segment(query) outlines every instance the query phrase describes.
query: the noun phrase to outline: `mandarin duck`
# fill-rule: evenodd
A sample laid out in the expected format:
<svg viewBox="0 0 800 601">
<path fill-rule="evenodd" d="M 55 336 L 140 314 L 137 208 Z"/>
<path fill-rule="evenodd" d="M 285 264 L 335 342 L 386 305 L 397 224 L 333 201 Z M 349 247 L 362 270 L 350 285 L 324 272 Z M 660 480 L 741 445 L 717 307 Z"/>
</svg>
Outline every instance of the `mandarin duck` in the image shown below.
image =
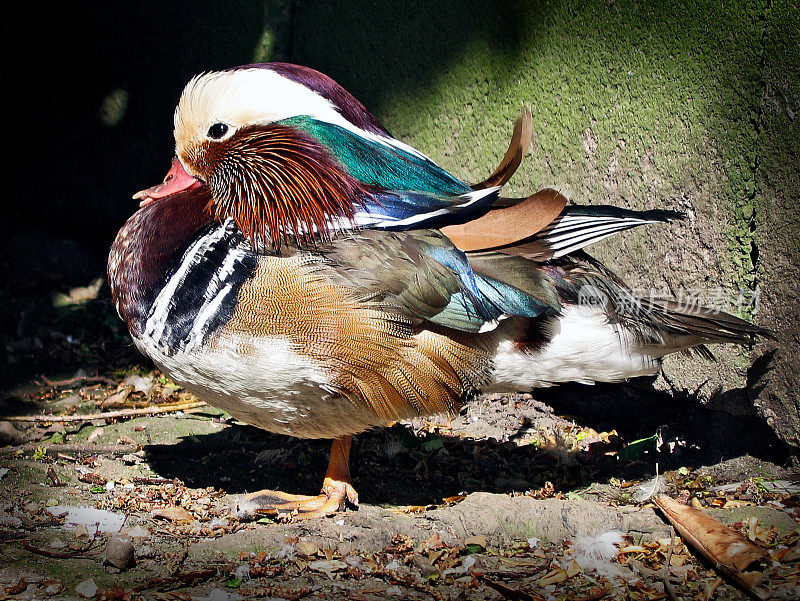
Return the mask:
<svg viewBox="0 0 800 601">
<path fill-rule="evenodd" d="M 359 502 L 348 473 L 352 435 L 413 416 L 452 413 L 482 389 L 521 390 L 567 382 L 614 382 L 658 372 L 662 356 L 715 343 L 746 343 L 765 330 L 725 313 L 664 299 L 638 298 L 619 278 L 583 250 L 589 244 L 629 228 L 681 217 L 667 210 L 632 211 L 606 206 L 577 206 L 550 188 L 519 200 L 501 197 L 500 191 L 519 165 L 531 140 L 532 114 L 524 109 L 500 166 L 484 181 L 471 185 L 448 172 L 420 151 L 394 138 L 352 95 L 327 76 L 307 67 L 270 62 L 197 75 L 184 88 L 174 114 L 175 159 L 163 183 L 135 194 L 141 206 L 122 227 L 111 248 L 108 270 L 112 299 L 136 346 L 175 382 L 239 420 L 277 434 L 334 440 L 320 496 L 302 496 L 267 490 L 249 494 L 233 508 L 241 518 L 267 513 L 304 518 L 329 515 Z"/>
</svg>

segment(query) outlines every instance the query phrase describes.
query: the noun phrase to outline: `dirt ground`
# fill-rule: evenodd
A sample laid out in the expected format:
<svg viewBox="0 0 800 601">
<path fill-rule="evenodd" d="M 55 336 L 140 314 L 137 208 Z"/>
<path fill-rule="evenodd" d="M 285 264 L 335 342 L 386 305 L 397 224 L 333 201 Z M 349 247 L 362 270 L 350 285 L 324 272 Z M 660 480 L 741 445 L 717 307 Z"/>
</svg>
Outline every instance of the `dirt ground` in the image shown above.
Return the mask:
<svg viewBox="0 0 800 601">
<path fill-rule="evenodd" d="M 234 421 L 216 408 L 192 405 L 196 399 L 167 380 L 133 350 L 100 292 L 71 290 L 62 299 L 34 289 L 8 297 L 1 315 L 4 358 L 0 421 L 0 599 L 92 598 L 99 599 L 544 599 L 740 599 L 748 595 L 676 534 L 645 494 L 657 472 L 665 494 L 708 512 L 763 549 L 763 560 L 750 568 L 755 589 L 762 598 L 800 598 L 800 488 L 796 484 L 796 450 L 787 447 L 750 412 L 739 415 L 702 405 L 686 392 L 665 392 L 648 381 L 606 386 L 569 386 L 516 395 L 483 395 L 454 417 L 400 423 L 355 437 L 350 466 L 361 505 L 330 518 L 290 524 L 266 518 L 246 524 L 231 517 L 228 507 L 240 495 L 263 487 L 310 494 L 318 491 L 327 461 L 328 443 L 272 435 Z M 152 412 L 178 404 L 185 410 L 156 414 Z M 143 415 L 118 417 L 138 408 Z"/>
</svg>

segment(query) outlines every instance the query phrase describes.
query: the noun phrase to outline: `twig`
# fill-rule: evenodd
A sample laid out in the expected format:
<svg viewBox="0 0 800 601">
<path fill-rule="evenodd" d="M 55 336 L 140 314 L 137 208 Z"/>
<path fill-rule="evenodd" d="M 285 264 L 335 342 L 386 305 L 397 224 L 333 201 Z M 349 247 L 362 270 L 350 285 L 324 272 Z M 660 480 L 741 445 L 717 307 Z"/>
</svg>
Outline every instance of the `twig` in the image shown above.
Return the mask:
<svg viewBox="0 0 800 601">
<path fill-rule="evenodd" d="M 370 575 L 381 578 L 388 579 L 391 583 L 414 589 L 429 595 L 438 601 L 443 601 L 448 598 L 444 593 L 436 590 L 429 585 L 418 582 L 410 577 L 404 578 L 392 570 L 378 566 L 370 571 Z"/>
<path fill-rule="evenodd" d="M 62 416 L 46 415 L 18 416 L 3 417 L 4 421 L 31 422 L 63 422 L 88 421 L 145 415 L 151 415 L 192 409 L 208 405 L 203 401 L 189 401 L 183 403 L 159 405 L 141 408 L 120 410 L 100 413 Z"/>
<path fill-rule="evenodd" d="M 116 384 L 116 382 L 109 378 L 98 376 L 93 377 L 89 376 L 79 376 L 63 380 L 56 381 L 52 381 L 43 375 L 40 375 L 42 382 L 46 385 L 54 388 L 67 387 L 82 383 L 97 383 Z"/>
<path fill-rule="evenodd" d="M 175 577 L 179 573 L 182 566 L 189 554 L 189 544 L 188 540 L 184 542 L 182 550 L 177 554 L 174 560 L 169 563 L 170 570 L 169 575 Z"/>
<path fill-rule="evenodd" d="M 502 583 L 488 579 L 483 574 L 476 574 L 479 580 L 485 584 L 488 587 L 494 590 L 510 601 L 543 601 L 543 597 L 537 594 L 532 594 L 522 590 L 510 587 Z"/>
<path fill-rule="evenodd" d="M 172 484 L 178 486 L 181 482 L 179 479 L 175 478 L 170 479 L 161 477 L 134 477 L 133 482 L 137 484 L 152 485 Z"/>
<path fill-rule="evenodd" d="M 99 524 L 96 524 L 94 534 L 88 544 L 82 548 L 65 552 L 58 552 L 41 549 L 33 545 L 28 541 L 24 539 L 21 543 L 22 547 L 29 551 L 46 557 L 58 559 L 65 559 L 74 557 L 81 554 L 86 553 L 92 549 L 99 533 Z"/>
<path fill-rule="evenodd" d="M 670 526 L 671 535 L 668 552 L 662 574 L 662 580 L 664 584 L 665 590 L 671 600 L 677 601 L 677 596 L 673 586 L 670 582 L 671 560 L 675 542 L 675 531 L 673 526 Z"/>
<path fill-rule="evenodd" d="M 49 455 L 58 454 L 64 452 L 103 455 L 125 454 L 137 452 L 140 448 L 137 444 L 104 445 L 82 444 L 37 445 L 36 443 L 29 443 L 18 447 L 8 447 L 0 450 L 0 454 L 16 453 L 18 451 L 28 452 L 42 449 Z"/>
</svg>

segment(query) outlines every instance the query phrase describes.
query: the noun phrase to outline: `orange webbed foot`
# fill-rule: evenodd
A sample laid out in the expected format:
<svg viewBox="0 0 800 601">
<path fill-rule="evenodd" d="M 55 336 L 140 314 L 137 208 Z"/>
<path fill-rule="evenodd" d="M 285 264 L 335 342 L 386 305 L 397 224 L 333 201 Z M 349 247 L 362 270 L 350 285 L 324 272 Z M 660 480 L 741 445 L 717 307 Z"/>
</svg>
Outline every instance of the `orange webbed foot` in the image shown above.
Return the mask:
<svg viewBox="0 0 800 601">
<path fill-rule="evenodd" d="M 265 516 L 271 517 L 282 522 L 290 522 L 329 516 L 344 510 L 347 506 L 358 507 L 358 494 L 349 482 L 344 482 L 325 478 L 321 494 L 315 496 L 295 495 L 280 491 L 264 490 L 249 494 L 232 506 L 232 513 L 241 520 L 250 520 Z"/>
<path fill-rule="evenodd" d="M 333 441 L 328 469 L 319 495 L 312 496 L 291 494 L 280 491 L 264 490 L 248 494 L 231 506 L 231 511 L 234 516 L 242 520 L 252 520 L 264 515 L 285 522 L 297 521 L 330 516 L 345 509 L 349 505 L 358 508 L 358 494 L 349 481 L 349 456 L 351 437 L 345 437 Z"/>
</svg>

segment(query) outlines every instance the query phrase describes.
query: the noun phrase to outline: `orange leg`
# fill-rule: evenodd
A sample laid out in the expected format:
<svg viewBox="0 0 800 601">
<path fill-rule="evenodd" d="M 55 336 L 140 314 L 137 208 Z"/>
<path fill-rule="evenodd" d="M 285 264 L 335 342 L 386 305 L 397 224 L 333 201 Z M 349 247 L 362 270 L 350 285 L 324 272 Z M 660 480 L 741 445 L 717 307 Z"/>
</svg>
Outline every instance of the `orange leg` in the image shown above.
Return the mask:
<svg viewBox="0 0 800 601">
<path fill-rule="evenodd" d="M 300 520 L 329 516 L 344 509 L 347 503 L 358 507 L 358 494 L 350 483 L 349 460 L 351 436 L 333 439 L 328 467 L 320 495 L 312 496 L 288 494 L 280 491 L 264 490 L 248 494 L 240 501 L 234 504 L 232 508 L 234 514 L 241 519 L 252 519 L 262 515 L 273 516 L 285 521 Z"/>
</svg>

